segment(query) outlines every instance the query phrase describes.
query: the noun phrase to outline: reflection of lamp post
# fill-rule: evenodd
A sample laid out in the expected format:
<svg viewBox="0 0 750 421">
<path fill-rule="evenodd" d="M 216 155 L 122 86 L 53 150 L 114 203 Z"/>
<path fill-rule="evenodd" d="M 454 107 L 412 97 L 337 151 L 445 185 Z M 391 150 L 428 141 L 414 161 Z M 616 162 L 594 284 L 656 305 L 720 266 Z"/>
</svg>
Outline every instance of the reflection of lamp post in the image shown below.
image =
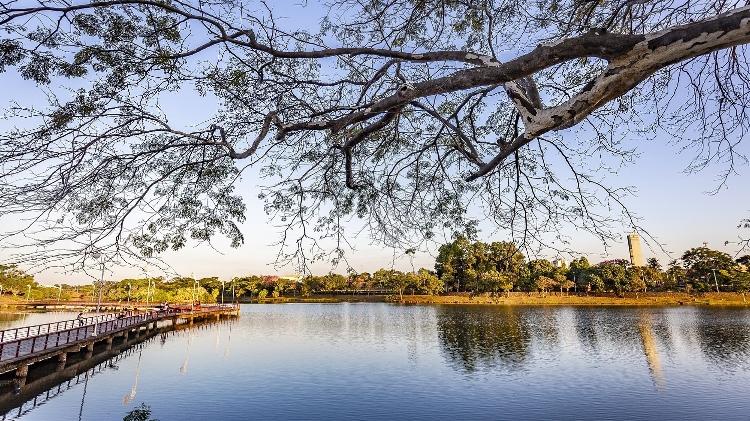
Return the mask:
<svg viewBox="0 0 750 421">
<path fill-rule="evenodd" d="M 136 369 L 135 380 L 133 385 L 131 388 L 130 392 L 123 397 L 123 405 L 129 404 L 136 396 L 140 370 L 141 366 L 142 347 L 139 352 L 139 356 L 137 365 Z"/>
<path fill-rule="evenodd" d="M 80 407 L 78 420 L 81 421 L 82 419 L 82 415 L 87 388 L 88 381 L 89 375 L 89 370 L 87 370 L 85 374 L 85 380 L 82 397 L 81 399 L 81 403 Z"/>
</svg>

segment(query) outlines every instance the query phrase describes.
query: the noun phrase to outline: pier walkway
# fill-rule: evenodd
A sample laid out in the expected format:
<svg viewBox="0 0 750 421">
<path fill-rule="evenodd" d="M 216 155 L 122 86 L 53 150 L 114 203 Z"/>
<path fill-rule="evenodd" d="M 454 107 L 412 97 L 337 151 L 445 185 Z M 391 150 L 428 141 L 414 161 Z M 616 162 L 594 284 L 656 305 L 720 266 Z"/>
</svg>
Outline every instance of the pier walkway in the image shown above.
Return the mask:
<svg viewBox="0 0 750 421">
<path fill-rule="evenodd" d="M 174 328 L 179 324 L 191 324 L 195 321 L 206 320 L 218 320 L 223 317 L 239 316 L 239 306 L 234 304 L 206 306 L 192 308 L 188 306 L 171 308 L 163 311 L 149 311 L 126 315 L 108 314 L 78 319 L 55 322 L 40 325 L 19 327 L 0 331 L 0 374 L 15 370 L 15 378 L 26 378 L 29 366 L 40 361 L 56 358 L 60 369 L 64 368 L 68 353 L 84 351 L 89 354 L 93 353 L 95 344 L 104 343 L 109 350 L 115 338 L 122 337 L 125 342 L 132 335 L 137 338 L 143 330 L 147 333 L 156 329 L 159 322 L 164 322 L 162 329 Z"/>
</svg>

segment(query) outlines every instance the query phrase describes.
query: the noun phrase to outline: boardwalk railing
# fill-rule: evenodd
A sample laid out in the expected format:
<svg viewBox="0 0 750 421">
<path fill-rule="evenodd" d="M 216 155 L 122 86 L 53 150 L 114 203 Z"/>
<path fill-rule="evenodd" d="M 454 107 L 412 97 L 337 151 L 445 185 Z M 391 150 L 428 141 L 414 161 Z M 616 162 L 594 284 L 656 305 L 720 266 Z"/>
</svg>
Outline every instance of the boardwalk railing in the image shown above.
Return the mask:
<svg viewBox="0 0 750 421">
<path fill-rule="evenodd" d="M 187 313 L 194 316 L 222 310 L 236 309 L 236 305 L 215 305 L 196 308 L 191 312 L 189 307 L 181 307 L 173 308 L 163 311 L 155 311 L 140 313 L 124 317 L 111 314 L 82 319 L 78 319 L 12 329 L 0 333 L 0 338 L 6 338 L 0 341 L 0 362 L 5 362 L 46 350 L 78 342 L 130 327 L 161 320 L 180 314 Z"/>
<path fill-rule="evenodd" d="M 105 314 L 103 315 L 93 316 L 70 320 L 54 322 L 43 324 L 13 328 L 0 331 L 0 342 L 8 341 L 51 333 L 53 332 L 72 329 L 74 327 L 78 327 L 86 325 L 91 325 L 109 320 L 115 319 L 117 314 Z"/>
</svg>

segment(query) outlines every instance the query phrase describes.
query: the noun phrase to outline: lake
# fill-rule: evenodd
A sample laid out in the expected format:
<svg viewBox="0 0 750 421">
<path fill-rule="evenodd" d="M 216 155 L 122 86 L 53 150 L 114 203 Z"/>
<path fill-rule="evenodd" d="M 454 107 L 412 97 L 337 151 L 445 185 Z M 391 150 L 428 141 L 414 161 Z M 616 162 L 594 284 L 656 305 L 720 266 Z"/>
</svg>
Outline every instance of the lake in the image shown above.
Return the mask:
<svg viewBox="0 0 750 421">
<path fill-rule="evenodd" d="M 515 307 L 493 306 L 409 306 L 375 303 L 243 305 L 240 318 L 160 335 L 52 390 L 6 414 L 6 419 L 37 420 L 119 420 L 143 402 L 151 408 L 153 418 L 161 420 L 338 419 L 454 419 L 650 419 L 671 420 L 698 419 L 750 420 L 750 310 L 709 307 Z M 49 313 L 0 316 L 0 328 L 66 318 L 71 314 Z"/>
</svg>

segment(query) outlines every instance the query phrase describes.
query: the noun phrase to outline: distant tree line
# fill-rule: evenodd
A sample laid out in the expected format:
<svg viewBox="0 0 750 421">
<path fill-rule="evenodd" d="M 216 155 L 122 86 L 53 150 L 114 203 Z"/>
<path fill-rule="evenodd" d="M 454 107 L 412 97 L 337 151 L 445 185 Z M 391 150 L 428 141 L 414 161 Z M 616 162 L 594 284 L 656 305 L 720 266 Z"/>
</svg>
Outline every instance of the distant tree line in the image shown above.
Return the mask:
<svg viewBox="0 0 750 421">
<path fill-rule="evenodd" d="M 276 298 L 286 295 L 298 295 L 307 296 L 312 294 L 331 293 L 352 293 L 369 291 L 383 293 L 398 293 L 401 297 L 405 293 L 431 295 L 440 293 L 444 291 L 444 284 L 433 272 L 423 268 L 413 272 L 403 272 L 392 269 L 380 269 L 373 273 L 366 272 L 344 275 L 332 273 L 324 275 L 309 275 L 298 280 L 271 276 L 253 276 L 234 278 L 232 282 L 237 285 L 237 293 L 239 297 L 245 297 L 262 299 L 269 298 Z"/>
<path fill-rule="evenodd" d="M 656 258 L 648 259 L 646 267 L 633 266 L 625 259 L 615 259 L 592 264 L 583 256 L 567 264 L 558 260 L 554 263 L 546 259 L 528 260 L 513 242 L 471 242 L 463 236 L 458 238 L 439 247 L 434 272 L 423 268 L 416 271 L 404 272 L 392 269 L 380 269 L 373 273 L 310 275 L 302 277 L 245 276 L 223 281 L 216 277 L 195 279 L 191 277 L 149 277 L 97 282 L 91 284 L 44 286 L 35 282 L 33 277 L 14 265 L 0 265 L 0 290 L 6 295 L 36 299 L 86 300 L 95 301 L 100 297 L 105 301 L 164 302 L 224 302 L 256 300 L 261 301 L 283 297 L 319 294 L 376 293 L 381 294 L 397 294 L 402 298 L 404 294 L 434 295 L 445 293 L 509 293 L 513 291 L 548 293 L 552 291 L 561 292 L 612 293 L 660 291 L 704 292 L 716 290 L 746 294 L 750 290 L 750 254 L 734 259 L 726 253 L 704 247 L 693 248 L 684 252 L 681 258 L 670 262 L 665 270 Z"/>
<path fill-rule="evenodd" d="M 442 245 L 439 249 L 435 267 L 437 275 L 445 284 L 447 292 L 499 292 L 520 291 L 545 293 L 554 290 L 566 293 L 572 289 L 579 292 L 614 292 L 619 294 L 624 292 L 669 291 L 703 292 L 715 290 L 745 293 L 750 289 L 750 254 L 735 259 L 726 253 L 704 247 L 693 248 L 684 252 L 680 259 L 672 261 L 665 270 L 656 258 L 649 259 L 646 266 L 634 266 L 624 259 L 607 260 L 593 265 L 583 256 L 573 260 L 568 264 L 562 263 L 555 264 L 546 259 L 527 260 L 523 253 L 512 242 L 470 242 L 464 237 L 459 237 L 452 242 Z"/>
</svg>

